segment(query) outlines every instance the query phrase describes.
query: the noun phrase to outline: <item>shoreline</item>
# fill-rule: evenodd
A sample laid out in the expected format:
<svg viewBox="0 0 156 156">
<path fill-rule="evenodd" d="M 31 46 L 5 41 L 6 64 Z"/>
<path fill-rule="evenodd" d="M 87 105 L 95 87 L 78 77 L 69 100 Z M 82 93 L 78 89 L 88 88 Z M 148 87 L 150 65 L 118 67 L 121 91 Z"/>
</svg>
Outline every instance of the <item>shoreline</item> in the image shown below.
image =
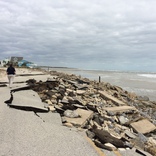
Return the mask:
<svg viewBox="0 0 156 156">
<path fill-rule="evenodd" d="M 148 74 L 146 73 L 156 74 L 156 72 L 154 71 L 127 71 L 129 70 L 126 71 L 122 70 L 124 71 L 118 70 L 106 70 L 92 69 L 83 69 L 79 68 L 65 67 L 59 67 L 45 66 L 38 66 L 39 68 L 43 68 L 48 70 L 49 68 L 49 70 L 52 69 L 65 69 L 70 70 L 70 69 L 74 70 L 72 69 L 77 70 L 87 71 L 102 72 L 106 72 L 121 73 L 141 73 Z"/>
</svg>

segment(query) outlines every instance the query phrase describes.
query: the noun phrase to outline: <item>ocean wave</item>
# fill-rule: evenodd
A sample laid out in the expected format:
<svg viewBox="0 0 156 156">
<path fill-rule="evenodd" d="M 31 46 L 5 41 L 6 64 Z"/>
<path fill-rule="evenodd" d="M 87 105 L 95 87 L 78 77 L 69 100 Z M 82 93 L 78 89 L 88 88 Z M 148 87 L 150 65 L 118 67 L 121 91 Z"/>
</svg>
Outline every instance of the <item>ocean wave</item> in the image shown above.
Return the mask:
<svg viewBox="0 0 156 156">
<path fill-rule="evenodd" d="M 150 78 L 156 78 L 156 74 L 138 74 L 138 76 L 140 76 Z"/>
</svg>

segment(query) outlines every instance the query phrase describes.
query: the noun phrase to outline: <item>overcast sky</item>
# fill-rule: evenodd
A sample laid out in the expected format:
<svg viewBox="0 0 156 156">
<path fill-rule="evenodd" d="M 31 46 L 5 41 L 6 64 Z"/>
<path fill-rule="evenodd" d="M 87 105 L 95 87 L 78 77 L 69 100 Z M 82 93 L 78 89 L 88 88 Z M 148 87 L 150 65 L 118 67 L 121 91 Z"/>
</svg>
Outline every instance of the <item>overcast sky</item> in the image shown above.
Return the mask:
<svg viewBox="0 0 156 156">
<path fill-rule="evenodd" d="M 25 59 L 41 65 L 60 66 L 87 69 L 114 70 L 150 71 L 156 71 L 156 0 L 56 0 L 0 0 L 0 60 L 13 56 L 21 56 Z"/>
</svg>

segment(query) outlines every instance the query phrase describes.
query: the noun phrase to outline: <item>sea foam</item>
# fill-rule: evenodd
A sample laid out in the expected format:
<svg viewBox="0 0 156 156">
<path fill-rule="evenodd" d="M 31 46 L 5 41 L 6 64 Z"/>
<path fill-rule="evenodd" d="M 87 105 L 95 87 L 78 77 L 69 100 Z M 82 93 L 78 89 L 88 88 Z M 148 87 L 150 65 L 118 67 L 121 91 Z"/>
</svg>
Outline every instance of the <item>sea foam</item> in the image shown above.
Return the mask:
<svg viewBox="0 0 156 156">
<path fill-rule="evenodd" d="M 138 74 L 138 76 L 140 76 L 150 78 L 156 78 L 156 74 Z"/>
</svg>

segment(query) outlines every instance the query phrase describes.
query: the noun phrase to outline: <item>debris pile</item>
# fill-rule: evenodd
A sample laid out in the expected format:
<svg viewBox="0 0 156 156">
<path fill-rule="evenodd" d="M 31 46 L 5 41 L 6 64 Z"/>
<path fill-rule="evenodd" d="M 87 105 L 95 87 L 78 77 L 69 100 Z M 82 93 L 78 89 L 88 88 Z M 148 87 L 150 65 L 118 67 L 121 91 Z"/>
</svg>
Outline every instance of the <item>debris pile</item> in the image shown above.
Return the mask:
<svg viewBox="0 0 156 156">
<path fill-rule="evenodd" d="M 111 84 L 103 82 L 92 81 L 86 78 L 82 78 L 79 76 L 56 72 L 57 71 L 51 71 L 51 75 L 55 75 L 52 80 L 50 78 L 45 82 L 37 82 L 32 79 L 28 80 L 27 82 L 31 88 L 38 93 L 43 102 L 47 103 L 49 110 L 60 113 L 62 119 L 62 123 L 67 126 L 72 127 L 72 126 L 84 128 L 88 137 L 92 139 L 96 146 L 109 150 L 114 150 L 118 148 L 135 148 L 137 152 L 142 153 L 146 151 L 155 156 L 156 156 L 156 102 L 150 101 L 148 97 L 137 96 L 136 94 L 124 90 L 120 87 L 111 85 Z"/>
</svg>

